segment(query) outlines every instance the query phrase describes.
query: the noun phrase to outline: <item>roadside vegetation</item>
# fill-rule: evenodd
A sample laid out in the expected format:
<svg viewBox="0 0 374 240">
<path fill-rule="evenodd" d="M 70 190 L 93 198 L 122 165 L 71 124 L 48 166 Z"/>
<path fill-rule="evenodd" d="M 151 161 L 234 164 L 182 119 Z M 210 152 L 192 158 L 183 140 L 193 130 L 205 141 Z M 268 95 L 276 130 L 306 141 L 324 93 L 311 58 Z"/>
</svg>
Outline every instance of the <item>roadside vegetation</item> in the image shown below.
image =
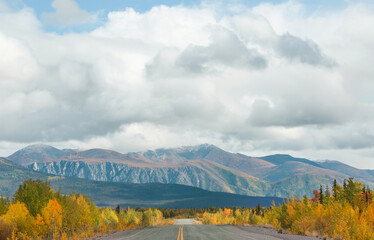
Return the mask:
<svg viewBox="0 0 374 240">
<path fill-rule="evenodd" d="M 273 205 L 271 208 L 262 208 L 259 206 L 255 209 L 220 209 L 214 213 L 204 213 L 202 221 L 205 224 L 234 224 L 239 225 L 244 224 L 273 226 L 281 232 L 285 230 L 294 234 L 316 236 L 323 238 L 334 239 L 346 239 L 359 240 L 374 239 L 374 207 L 373 198 L 371 190 L 360 182 L 353 181 L 353 177 L 344 181 L 343 187 L 334 181 L 332 188 L 320 186 L 319 191 L 315 189 L 313 198 L 308 198 L 305 196 L 301 199 L 291 196 L 285 200 L 283 204 L 278 206 Z"/>
<path fill-rule="evenodd" d="M 78 193 L 73 193 L 69 195 L 62 195 L 60 191 L 56 192 L 51 188 L 48 181 L 34 180 L 31 179 L 26 181 L 19 187 L 12 200 L 6 197 L 0 196 L 0 239 L 22 240 L 31 239 L 77 239 L 110 232 L 111 231 L 128 229 L 152 225 L 171 224 L 165 220 L 161 211 L 157 209 L 121 209 L 118 205 L 116 209 L 108 208 L 98 208 L 92 200 L 85 196 Z"/>
<path fill-rule="evenodd" d="M 360 182 L 353 181 L 353 177 L 345 181 L 342 187 L 334 181 L 331 191 L 326 185 L 325 189 L 321 186 L 319 191 L 315 190 L 313 199 L 306 198 L 300 199 L 291 196 L 283 205 L 277 207 L 273 206 L 265 215 L 265 220 L 279 229 L 281 228 L 286 229 L 295 234 L 300 234 L 317 235 L 321 237 L 344 239 L 355 239 L 359 240 L 374 239 L 374 207 L 373 198 L 371 190 Z"/>
</svg>

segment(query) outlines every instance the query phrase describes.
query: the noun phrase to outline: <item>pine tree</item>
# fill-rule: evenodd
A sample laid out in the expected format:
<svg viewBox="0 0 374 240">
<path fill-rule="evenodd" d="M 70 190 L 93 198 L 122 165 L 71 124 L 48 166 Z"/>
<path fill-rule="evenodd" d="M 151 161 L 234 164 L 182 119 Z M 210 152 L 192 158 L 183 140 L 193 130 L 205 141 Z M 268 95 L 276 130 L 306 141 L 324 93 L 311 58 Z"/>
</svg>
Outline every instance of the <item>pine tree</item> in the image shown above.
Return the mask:
<svg viewBox="0 0 374 240">
<path fill-rule="evenodd" d="M 320 196 L 319 200 L 322 205 L 324 199 L 323 198 L 323 188 L 321 184 L 320 186 L 320 190 L 319 194 Z"/>
<path fill-rule="evenodd" d="M 360 182 L 356 182 L 352 180 L 355 178 L 351 177 L 346 181 L 346 188 L 345 186 L 344 196 L 347 201 L 353 206 L 355 202 L 358 198 L 358 195 L 362 192 L 362 188 L 363 184 Z"/>
<path fill-rule="evenodd" d="M 118 204 L 115 210 L 115 211 L 117 214 L 118 216 L 120 213 L 120 209 L 121 211 L 120 204 Z"/>
<path fill-rule="evenodd" d="M 331 194 L 330 193 L 329 186 L 327 185 L 326 184 L 325 195 L 328 200 Z"/>
<path fill-rule="evenodd" d="M 337 185 L 338 187 L 337 181 L 338 180 L 334 179 L 332 191 L 333 191 L 333 196 L 336 201 L 338 197 L 337 194 Z"/>
<path fill-rule="evenodd" d="M 3 197 L 3 195 L 0 195 L 0 216 L 5 214 L 8 210 L 10 203 L 10 201 L 8 197 Z"/>
<path fill-rule="evenodd" d="M 260 203 L 259 203 L 256 208 L 255 213 L 256 211 L 256 215 L 261 215 L 261 207 Z"/>
</svg>

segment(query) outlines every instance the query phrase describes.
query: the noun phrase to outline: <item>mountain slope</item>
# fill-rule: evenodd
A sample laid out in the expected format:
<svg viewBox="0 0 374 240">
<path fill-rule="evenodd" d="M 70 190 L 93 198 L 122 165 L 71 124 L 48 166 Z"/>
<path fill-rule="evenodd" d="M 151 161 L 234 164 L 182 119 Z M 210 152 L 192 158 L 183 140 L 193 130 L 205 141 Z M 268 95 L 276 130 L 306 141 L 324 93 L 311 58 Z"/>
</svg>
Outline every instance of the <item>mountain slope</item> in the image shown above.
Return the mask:
<svg viewBox="0 0 374 240">
<path fill-rule="evenodd" d="M 227 167 L 234 169 L 239 170 L 251 175 L 257 172 L 261 169 L 267 169 L 276 166 L 273 164 L 258 158 L 253 158 L 246 156 L 242 154 L 234 154 L 223 150 L 213 145 L 207 144 L 202 144 L 195 146 L 188 146 L 172 149 L 157 149 L 153 151 L 148 151 L 141 153 L 136 153 L 156 162 L 166 162 L 170 163 L 177 162 L 182 162 L 190 160 L 199 159 L 206 159 L 220 164 Z"/>
<path fill-rule="evenodd" d="M 285 162 L 267 170 L 267 171 L 262 173 L 262 179 L 272 182 L 276 182 L 284 180 L 291 178 L 295 176 L 304 175 L 310 175 L 318 177 L 319 176 L 321 177 L 328 176 L 333 179 L 342 179 L 350 177 L 342 173 L 327 169 L 319 167 L 315 167 L 314 165 L 310 165 L 306 163 L 294 161 L 288 161 L 290 162 Z"/>
<path fill-rule="evenodd" d="M 53 161 L 61 158 L 61 157 L 70 155 L 75 153 L 76 151 L 71 149 L 61 150 L 58 149 L 51 146 L 41 144 L 37 144 L 35 145 L 31 145 L 24 148 L 7 157 L 7 159 L 21 165 L 25 166 L 30 164 L 34 162 L 38 162 Z"/>
<path fill-rule="evenodd" d="M 153 183 L 180 184 L 198 187 L 209 191 L 226 192 L 250 195 L 265 195 L 268 184 L 261 180 L 248 175 L 225 167 L 213 162 L 199 160 L 188 161 L 182 164 L 172 165 L 139 167 L 133 165 L 109 162 L 89 162 L 63 161 L 58 162 L 36 163 L 29 166 L 31 169 L 47 173 L 71 177 L 83 178 L 93 180 L 116 182 L 139 183 Z"/>
<path fill-rule="evenodd" d="M 327 185 L 331 187 L 334 179 L 336 179 L 342 185 L 344 178 L 338 177 L 332 177 L 328 175 L 321 175 L 303 174 L 299 174 L 293 176 L 274 183 L 271 186 L 270 192 L 274 193 L 274 196 L 288 196 L 291 194 L 295 196 L 303 197 L 305 195 L 309 197 L 313 197 L 312 191 L 319 189 L 319 186 L 322 185 L 326 186 Z"/>
<path fill-rule="evenodd" d="M 336 171 L 344 174 L 348 176 L 354 177 L 357 179 L 362 179 L 367 181 L 374 182 L 374 170 L 360 169 L 358 169 L 338 161 L 332 161 L 326 160 L 328 161 L 321 161 L 317 163 L 324 168 Z"/>
<path fill-rule="evenodd" d="M 4 195 L 11 195 L 16 191 L 18 187 L 22 182 L 23 180 L 32 178 L 33 179 L 45 179 L 49 177 L 51 175 L 30 170 L 21 166 L 17 165 L 14 163 L 4 158 L 0 158 L 0 193 Z"/>
<path fill-rule="evenodd" d="M 306 174 L 324 176 L 328 175 L 339 178 L 343 178 L 348 176 L 341 173 L 322 168 L 318 163 L 304 158 L 295 158 L 289 155 L 283 154 L 279 154 L 262 157 L 250 157 L 243 154 L 236 154 L 225 151 L 213 145 L 205 144 L 196 146 L 175 148 L 176 149 L 157 149 L 153 151 L 149 151 L 142 153 L 137 153 L 143 156 L 150 158 L 150 160 L 158 162 L 181 162 L 193 159 L 205 159 L 219 164 L 229 168 L 237 170 L 266 181 L 275 182 L 283 180 L 296 175 Z"/>
<path fill-rule="evenodd" d="M 270 206 L 273 200 L 277 203 L 281 202 L 281 198 L 263 197 L 254 197 L 218 192 L 211 192 L 189 186 L 170 184 L 158 184 L 160 183 L 148 184 L 118 183 L 94 181 L 84 179 L 70 178 L 41 173 L 29 169 L 18 165 L 4 158 L 0 158 L 0 194 L 11 196 L 25 179 L 48 179 L 55 190 L 61 187 L 63 195 L 74 191 L 83 193 L 93 199 L 98 206 L 114 206 L 119 203 L 121 206 L 142 207 L 195 208 L 200 208 L 212 206 L 222 207 L 223 206 L 240 206 L 255 207 L 259 202 L 263 206 Z"/>
<path fill-rule="evenodd" d="M 133 163 L 146 164 L 151 163 L 151 161 L 138 154 L 124 154 L 116 152 L 111 150 L 101 149 L 91 149 L 83 151 L 70 149 L 65 149 L 61 150 L 47 145 L 39 144 L 28 146 L 18 151 L 6 158 L 20 165 L 27 166 L 33 163 L 38 163 L 51 162 L 63 160 L 70 161 L 100 162 L 105 161 L 128 163 L 126 162 Z"/>
<path fill-rule="evenodd" d="M 177 148 L 163 149 L 164 148 L 154 150 L 150 150 L 143 152 L 137 153 L 154 162 L 167 162 L 165 163 L 182 162 L 194 159 L 203 159 L 203 158 L 207 159 L 206 157 L 210 152 L 216 148 L 215 146 L 207 144 L 201 144 L 203 145 L 191 146 L 186 146 Z"/>
<path fill-rule="evenodd" d="M 283 154 L 279 154 L 262 157 L 250 157 L 243 154 L 236 154 L 225 151 L 213 145 L 205 144 L 189 147 L 182 147 L 174 149 L 158 149 L 139 154 L 147 157 L 151 157 L 152 160 L 156 161 L 173 162 L 173 158 L 180 163 L 183 159 L 187 160 L 199 158 L 203 158 L 227 167 L 243 172 L 247 174 L 272 183 L 280 184 L 283 182 L 287 182 L 288 179 L 295 177 L 295 181 L 300 178 L 301 175 L 312 176 L 318 176 L 322 181 L 316 181 L 325 184 L 329 183 L 327 179 L 343 179 L 349 176 L 343 173 L 324 168 L 316 162 L 303 158 L 295 158 L 289 155 Z M 293 189 L 289 188 L 289 193 L 294 192 Z M 312 189 L 308 188 L 311 191 L 319 186 L 318 185 Z M 272 194 L 268 192 L 267 194 Z"/>
<path fill-rule="evenodd" d="M 261 157 L 259 158 L 271 163 L 272 163 L 276 165 L 280 165 L 289 162 L 299 162 L 311 165 L 317 167 L 321 167 L 319 164 L 313 161 L 303 158 L 295 158 L 289 155 L 285 154 L 274 154 L 276 155 L 272 155 Z"/>
</svg>

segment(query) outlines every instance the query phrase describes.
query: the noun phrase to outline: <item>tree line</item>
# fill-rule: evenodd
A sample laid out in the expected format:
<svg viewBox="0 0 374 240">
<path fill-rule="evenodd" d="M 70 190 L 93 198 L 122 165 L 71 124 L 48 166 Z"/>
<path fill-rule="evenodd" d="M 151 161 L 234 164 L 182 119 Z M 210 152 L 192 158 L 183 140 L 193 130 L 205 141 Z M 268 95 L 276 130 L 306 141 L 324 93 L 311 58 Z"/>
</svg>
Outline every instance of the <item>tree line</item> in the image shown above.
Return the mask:
<svg viewBox="0 0 374 240">
<path fill-rule="evenodd" d="M 56 192 L 51 188 L 49 181 L 34 180 L 30 179 L 23 182 L 19 187 L 11 200 L 9 197 L 0 196 L 0 239 L 10 239 L 14 240 L 19 239 L 67 239 L 71 238 L 75 239 L 88 237 L 98 233 L 106 233 L 112 230 L 121 230 L 143 226 L 165 224 L 163 215 L 161 211 L 156 209 L 122 209 L 118 206 L 116 209 L 108 208 L 98 208 L 93 201 L 93 200 L 79 193 L 73 193 L 66 195 L 61 194 L 61 189 Z"/>
</svg>

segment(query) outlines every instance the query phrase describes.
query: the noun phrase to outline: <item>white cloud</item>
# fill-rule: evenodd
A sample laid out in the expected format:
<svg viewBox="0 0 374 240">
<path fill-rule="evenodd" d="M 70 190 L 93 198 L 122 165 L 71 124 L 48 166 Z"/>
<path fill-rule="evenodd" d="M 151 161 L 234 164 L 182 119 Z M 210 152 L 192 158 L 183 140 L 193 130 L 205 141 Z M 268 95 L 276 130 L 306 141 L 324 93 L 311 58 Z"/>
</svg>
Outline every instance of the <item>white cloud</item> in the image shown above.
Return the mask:
<svg viewBox="0 0 374 240">
<path fill-rule="evenodd" d="M 305 13 L 305 6 L 292 1 L 282 4 L 265 4 L 224 14 L 218 9 L 203 4 L 200 8 L 156 6 L 146 13 L 138 13 L 132 9 L 109 13 L 107 22 L 91 32 L 59 35 L 44 32 L 40 23 L 29 8 L 16 12 L 4 11 L 0 13 L 0 50 L 4 56 L 0 59 L 0 153 L 13 152 L 15 146 L 37 142 L 50 143 L 59 147 L 105 147 L 124 152 L 209 142 L 228 150 L 245 152 L 251 155 L 284 152 L 321 159 L 321 151 L 333 159 L 334 154 L 355 165 L 353 158 L 369 164 L 367 153 L 374 149 L 373 143 L 374 132 L 368 130 L 374 121 L 373 106 L 374 72 L 371 66 L 374 54 L 372 46 L 374 39 L 371 29 L 374 22 L 374 11 L 359 4 L 351 4 L 345 9 L 328 12 L 321 15 Z M 61 1 L 54 1 L 56 12 L 54 16 L 56 21 L 68 12 L 75 23 L 84 22 L 82 16 L 91 17 L 73 2 L 69 5 L 60 6 Z M 73 22 L 58 22 L 66 26 Z M 71 13 L 67 8 L 76 8 Z"/>
<path fill-rule="evenodd" d="M 209 43 L 209 27 L 217 23 L 213 13 L 207 9 L 194 9 L 182 7 L 174 7 L 158 6 L 145 13 L 136 13 L 133 9 L 129 8 L 122 12 L 112 12 L 108 14 L 108 22 L 103 26 L 93 31 L 93 35 L 109 38 L 114 38 L 135 39 L 149 43 L 156 44 L 161 44 L 170 47 L 178 47 L 183 48 L 191 44 L 206 45 Z"/>
<path fill-rule="evenodd" d="M 49 25 L 61 26 L 64 27 L 72 25 L 78 25 L 82 24 L 93 23 L 97 21 L 96 17 L 90 14 L 86 11 L 80 8 L 78 4 L 73 0 L 53 0 L 52 5 L 56 12 L 43 13 L 42 17 L 45 23 Z"/>
<path fill-rule="evenodd" d="M 0 59 L 0 81 L 10 81 L 12 78 L 14 81 L 21 80 L 25 80 L 32 78 L 35 74 L 37 70 L 37 65 L 35 61 L 31 55 L 29 51 L 21 42 L 16 39 L 6 36 L 0 32 L 0 51 L 2 56 Z"/>
</svg>

